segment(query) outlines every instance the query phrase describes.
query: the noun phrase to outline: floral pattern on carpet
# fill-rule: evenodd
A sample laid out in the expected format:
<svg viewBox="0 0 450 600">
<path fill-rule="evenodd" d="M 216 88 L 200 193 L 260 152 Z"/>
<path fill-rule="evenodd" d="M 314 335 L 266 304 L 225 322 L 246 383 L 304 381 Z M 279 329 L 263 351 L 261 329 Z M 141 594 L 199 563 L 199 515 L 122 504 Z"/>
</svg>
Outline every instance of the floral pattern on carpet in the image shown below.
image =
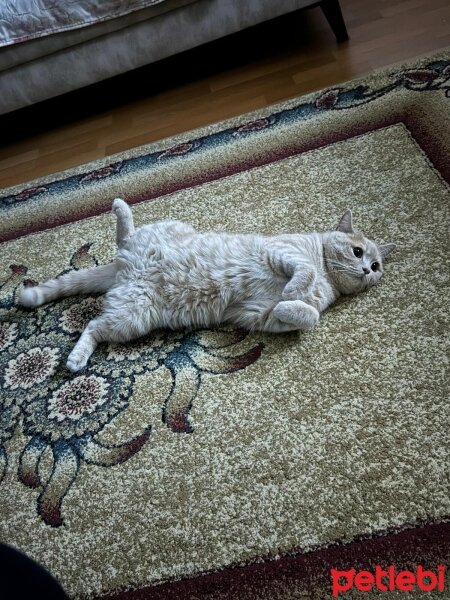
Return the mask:
<svg viewBox="0 0 450 600">
<path fill-rule="evenodd" d="M 119 445 L 106 445 L 95 439 L 105 426 L 128 408 L 137 376 L 164 368 L 169 371 L 172 383 L 170 391 L 162 406 L 162 420 L 173 433 L 192 433 L 193 429 L 189 421 L 189 412 L 205 374 L 226 374 L 246 368 L 260 357 L 264 345 L 247 340 L 248 332 L 223 329 L 185 332 L 158 332 L 128 345 L 111 344 L 97 351 L 86 371 L 75 376 L 65 368 L 64 361 L 86 324 L 101 311 L 102 297 L 70 298 L 44 306 L 37 310 L 27 310 L 15 304 L 22 287 L 37 285 L 36 281 L 25 277 L 29 271 L 25 265 L 10 265 L 10 277 L 0 284 L 0 309 L 3 317 L 0 326 L 0 378 L 2 393 L 0 404 L 0 484 L 7 470 L 8 458 L 5 443 L 12 438 L 21 420 L 24 432 L 29 439 L 21 454 L 17 475 L 22 484 L 39 491 L 36 510 L 46 524 L 57 527 L 63 524 L 62 505 L 69 488 L 74 484 L 81 461 L 98 466 L 109 467 L 128 460 L 141 449 L 150 437 L 151 425 L 147 424 L 135 437 Z M 90 255 L 90 243 L 75 251 L 69 264 L 76 269 L 97 264 L 96 258 Z M 41 476 L 40 461 L 47 448 L 52 450 L 53 464 L 51 473 L 45 477 Z"/>
</svg>

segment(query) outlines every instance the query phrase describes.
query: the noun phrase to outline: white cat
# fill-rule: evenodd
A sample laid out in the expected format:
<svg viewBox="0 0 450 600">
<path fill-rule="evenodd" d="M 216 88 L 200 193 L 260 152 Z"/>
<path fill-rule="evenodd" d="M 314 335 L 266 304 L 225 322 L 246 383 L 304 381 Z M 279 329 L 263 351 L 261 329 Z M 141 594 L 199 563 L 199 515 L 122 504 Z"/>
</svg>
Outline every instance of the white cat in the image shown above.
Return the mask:
<svg viewBox="0 0 450 600">
<path fill-rule="evenodd" d="M 351 210 L 347 210 L 334 232 L 269 236 L 218 232 L 199 233 L 186 223 L 175 221 L 158 222 L 135 230 L 131 210 L 123 200 L 117 198 L 112 205 L 117 218 L 117 243 L 119 250 L 113 262 L 107 265 L 71 272 L 40 285 L 23 289 L 20 299 L 21 305 L 35 307 L 61 297 L 82 293 L 105 292 L 103 312 L 88 324 L 68 358 L 67 367 L 75 373 L 83 368 L 99 342 L 127 342 L 160 328 L 211 327 L 225 322 L 241 328 L 274 333 L 309 329 L 318 322 L 320 313 L 341 295 L 360 292 L 374 285 L 381 278 L 383 258 L 395 248 L 395 244 L 378 245 L 353 230 Z"/>
</svg>

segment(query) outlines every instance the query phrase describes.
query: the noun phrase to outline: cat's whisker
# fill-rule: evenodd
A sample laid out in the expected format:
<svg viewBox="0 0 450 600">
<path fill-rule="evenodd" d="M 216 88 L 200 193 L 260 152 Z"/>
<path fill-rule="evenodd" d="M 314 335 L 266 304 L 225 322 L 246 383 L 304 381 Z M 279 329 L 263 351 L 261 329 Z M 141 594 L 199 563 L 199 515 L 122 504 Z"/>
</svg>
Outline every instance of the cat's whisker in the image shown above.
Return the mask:
<svg viewBox="0 0 450 600">
<path fill-rule="evenodd" d="M 351 274 L 355 274 L 355 275 L 359 274 L 359 270 L 351 265 L 345 265 L 341 263 L 335 263 L 332 261 L 330 261 L 330 265 L 335 268 L 328 269 L 332 272 L 345 272 Z"/>
<path fill-rule="evenodd" d="M 359 271 L 357 269 L 353 268 L 336 268 L 334 269 L 329 269 L 330 272 L 341 272 L 351 274 L 359 275 Z"/>
</svg>

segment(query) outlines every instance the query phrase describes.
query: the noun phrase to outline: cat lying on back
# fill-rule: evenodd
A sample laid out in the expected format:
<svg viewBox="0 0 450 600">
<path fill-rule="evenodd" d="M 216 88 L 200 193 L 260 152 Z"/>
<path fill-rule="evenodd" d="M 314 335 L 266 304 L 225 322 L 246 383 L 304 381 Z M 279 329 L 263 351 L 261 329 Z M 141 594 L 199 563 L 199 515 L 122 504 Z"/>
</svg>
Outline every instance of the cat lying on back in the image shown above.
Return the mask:
<svg viewBox="0 0 450 600">
<path fill-rule="evenodd" d="M 210 327 L 227 322 L 240 328 L 275 333 L 310 329 L 318 322 L 320 314 L 341 295 L 361 292 L 378 282 L 383 272 L 383 259 L 395 248 L 395 244 L 378 245 L 353 230 L 351 210 L 346 211 L 335 232 L 279 235 L 271 237 L 251 234 L 199 233 L 186 223 L 174 221 L 158 222 L 135 230 L 131 210 L 122 199 L 113 201 L 113 210 L 117 217 L 117 238 L 118 252 L 112 264 L 74 271 L 35 287 L 25 288 L 20 297 L 21 305 L 35 307 L 61 297 L 83 293 L 105 292 L 103 312 L 89 323 L 68 358 L 67 367 L 75 373 L 83 368 L 99 342 L 127 342 L 161 328 Z"/>
</svg>

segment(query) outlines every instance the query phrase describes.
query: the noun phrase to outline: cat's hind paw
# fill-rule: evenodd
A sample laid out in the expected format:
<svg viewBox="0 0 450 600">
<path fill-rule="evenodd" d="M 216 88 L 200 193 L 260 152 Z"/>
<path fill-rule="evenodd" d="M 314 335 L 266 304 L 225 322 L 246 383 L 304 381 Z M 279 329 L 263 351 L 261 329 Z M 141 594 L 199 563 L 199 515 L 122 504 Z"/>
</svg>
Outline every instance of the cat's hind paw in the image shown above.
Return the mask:
<svg viewBox="0 0 450 600">
<path fill-rule="evenodd" d="M 86 365 L 88 361 L 88 358 L 80 357 L 76 355 L 75 356 L 73 352 L 69 355 L 66 365 L 69 370 L 74 373 L 78 372 L 83 369 Z"/>
<path fill-rule="evenodd" d="M 22 290 L 18 301 L 22 306 L 30 308 L 38 307 L 44 303 L 44 299 L 42 294 L 37 287 L 27 287 Z"/>
</svg>

